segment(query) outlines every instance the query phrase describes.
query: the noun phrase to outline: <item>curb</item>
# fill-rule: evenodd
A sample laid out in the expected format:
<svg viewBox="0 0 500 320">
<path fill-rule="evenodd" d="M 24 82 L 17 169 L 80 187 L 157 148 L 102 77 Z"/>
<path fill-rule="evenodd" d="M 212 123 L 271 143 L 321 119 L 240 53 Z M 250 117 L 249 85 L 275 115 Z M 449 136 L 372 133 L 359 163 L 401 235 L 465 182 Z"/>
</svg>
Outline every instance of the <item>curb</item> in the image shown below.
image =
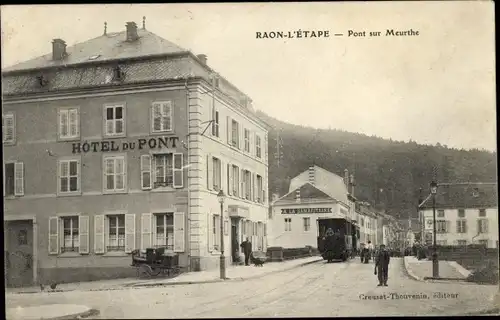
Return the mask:
<svg viewBox="0 0 500 320">
<path fill-rule="evenodd" d="M 404 256 L 403 258 L 403 265 L 404 269 L 409 277 L 414 280 L 423 282 L 427 282 L 425 280 L 415 275 L 408 266 L 407 263 L 407 258 L 406 260 Z"/>
<path fill-rule="evenodd" d="M 49 318 L 46 320 L 64 320 L 79 319 L 86 318 L 98 315 L 100 314 L 100 311 L 96 309 L 89 309 L 88 311 L 82 312 L 76 314 L 63 316 L 59 317 Z"/>
<path fill-rule="evenodd" d="M 131 288 L 157 287 L 181 285 L 201 284 L 212 283 L 224 282 L 229 281 L 244 281 L 248 280 L 261 278 L 265 276 L 277 273 L 284 272 L 296 268 L 319 262 L 323 260 L 322 258 L 317 260 L 307 262 L 293 266 L 283 269 L 273 271 L 249 277 L 244 278 L 240 277 L 236 278 L 228 278 L 225 280 L 218 279 L 198 281 L 183 281 L 168 283 L 155 283 L 133 284 L 127 287 Z"/>
</svg>

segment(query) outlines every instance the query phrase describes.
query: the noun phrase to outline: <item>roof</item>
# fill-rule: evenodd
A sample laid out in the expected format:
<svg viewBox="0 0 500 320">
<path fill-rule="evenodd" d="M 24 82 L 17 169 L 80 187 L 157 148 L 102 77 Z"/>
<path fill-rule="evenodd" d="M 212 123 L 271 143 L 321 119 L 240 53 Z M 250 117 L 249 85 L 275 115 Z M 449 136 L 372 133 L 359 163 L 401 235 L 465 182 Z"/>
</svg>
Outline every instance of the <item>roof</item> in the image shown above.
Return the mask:
<svg viewBox="0 0 500 320">
<path fill-rule="evenodd" d="M 315 186 L 309 183 L 306 183 L 297 189 L 290 192 L 275 202 L 279 204 L 280 201 L 296 201 L 296 195 L 297 191 L 300 191 L 300 199 L 332 200 L 332 197 L 331 197 L 323 191 L 319 189 Z"/>
<path fill-rule="evenodd" d="M 291 180 L 289 190 L 290 192 L 297 189 L 301 186 L 307 183 L 310 183 L 323 192 L 332 198 L 344 204 L 348 205 L 348 199 L 347 197 L 348 191 L 343 178 L 318 166 L 314 165 Z M 314 181 L 310 181 L 310 175 L 314 173 Z"/>
<path fill-rule="evenodd" d="M 498 195 L 497 184 L 489 184 L 472 183 L 464 185 L 439 185 L 436 196 L 436 208 L 485 208 L 498 207 Z M 433 206 L 431 198 L 421 207 L 424 209 L 431 209 Z"/>
<path fill-rule="evenodd" d="M 82 42 L 66 48 L 68 55 L 63 61 L 54 61 L 52 58 L 52 53 L 20 63 L 10 67 L 4 68 L 1 72 L 19 71 L 24 70 L 74 65 L 91 62 L 98 62 L 123 59 L 127 59 L 184 52 L 188 51 L 187 50 L 144 29 L 137 29 L 139 37 L 138 41 L 126 42 L 126 31 L 106 34 L 90 40 Z"/>
</svg>

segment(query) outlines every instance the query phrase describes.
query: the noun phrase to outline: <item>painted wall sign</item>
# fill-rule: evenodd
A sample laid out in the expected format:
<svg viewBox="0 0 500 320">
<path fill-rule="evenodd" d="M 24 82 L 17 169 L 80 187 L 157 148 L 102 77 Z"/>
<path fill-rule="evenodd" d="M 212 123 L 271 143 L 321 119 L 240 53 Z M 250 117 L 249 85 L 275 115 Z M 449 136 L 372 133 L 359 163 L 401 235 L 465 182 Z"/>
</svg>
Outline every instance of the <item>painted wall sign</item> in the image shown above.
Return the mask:
<svg viewBox="0 0 500 320">
<path fill-rule="evenodd" d="M 332 213 L 332 208 L 295 208 L 291 209 L 281 209 L 281 213 L 284 214 L 292 214 L 311 213 Z"/>
<path fill-rule="evenodd" d="M 79 153 L 96 152 L 111 152 L 133 150 L 138 149 L 140 150 L 148 148 L 150 149 L 165 148 L 176 148 L 179 137 L 155 137 L 150 139 L 141 138 L 134 141 L 130 141 L 120 142 L 112 140 L 108 141 L 104 140 L 105 141 L 84 142 L 72 143 L 72 153 L 75 154 Z"/>
</svg>

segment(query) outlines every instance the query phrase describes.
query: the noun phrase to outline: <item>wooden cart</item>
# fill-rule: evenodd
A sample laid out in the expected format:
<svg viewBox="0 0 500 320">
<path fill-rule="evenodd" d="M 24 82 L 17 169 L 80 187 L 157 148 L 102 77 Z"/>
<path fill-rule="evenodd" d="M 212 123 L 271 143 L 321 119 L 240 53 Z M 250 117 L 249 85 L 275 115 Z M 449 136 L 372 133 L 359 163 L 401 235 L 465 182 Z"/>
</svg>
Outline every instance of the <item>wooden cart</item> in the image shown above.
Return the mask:
<svg viewBox="0 0 500 320">
<path fill-rule="evenodd" d="M 145 251 L 137 250 L 132 251 L 132 266 L 137 269 L 137 276 L 140 278 L 149 278 L 164 275 L 169 276 L 174 274 L 178 274 L 180 270 L 178 260 L 178 255 L 172 252 L 168 251 L 166 247 L 161 247 L 157 248 L 147 248 Z"/>
</svg>

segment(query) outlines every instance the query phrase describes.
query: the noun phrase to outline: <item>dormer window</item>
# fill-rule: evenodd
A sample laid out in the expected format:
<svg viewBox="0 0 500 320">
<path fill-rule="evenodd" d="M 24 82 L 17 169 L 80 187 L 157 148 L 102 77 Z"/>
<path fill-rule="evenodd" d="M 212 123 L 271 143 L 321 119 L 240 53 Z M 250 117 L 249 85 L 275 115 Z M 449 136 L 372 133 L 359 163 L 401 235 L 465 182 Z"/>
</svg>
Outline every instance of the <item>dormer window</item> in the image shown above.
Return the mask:
<svg viewBox="0 0 500 320">
<path fill-rule="evenodd" d="M 118 66 L 114 68 L 113 73 L 113 81 L 123 81 L 125 77 L 125 74 L 123 70 Z"/>
<path fill-rule="evenodd" d="M 479 197 L 479 190 L 478 188 L 474 188 L 472 192 L 472 196 L 476 198 L 477 197 Z"/>
<path fill-rule="evenodd" d="M 36 77 L 37 79 L 38 85 L 41 87 L 45 87 L 48 83 L 48 79 L 44 75 L 40 75 Z"/>
</svg>

